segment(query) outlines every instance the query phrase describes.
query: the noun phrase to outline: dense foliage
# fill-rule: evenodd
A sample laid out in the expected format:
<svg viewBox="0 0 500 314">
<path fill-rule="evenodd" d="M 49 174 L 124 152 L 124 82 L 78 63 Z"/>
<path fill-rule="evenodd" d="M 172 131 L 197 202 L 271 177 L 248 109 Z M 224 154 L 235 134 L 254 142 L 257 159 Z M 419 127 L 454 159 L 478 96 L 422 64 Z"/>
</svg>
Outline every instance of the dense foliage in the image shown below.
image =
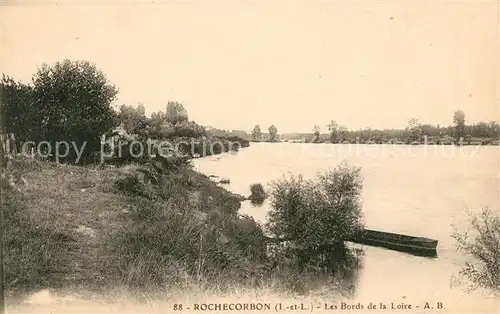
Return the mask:
<svg viewBox="0 0 500 314">
<path fill-rule="evenodd" d="M 90 146 L 104 133 L 116 124 L 115 113 L 111 106 L 117 95 L 118 89 L 108 81 L 103 72 L 97 69 L 95 65 L 86 61 L 75 61 L 65 60 L 52 66 L 42 65 L 35 74 L 33 79 L 34 103 L 38 116 L 34 125 L 39 131 L 35 140 L 44 140 L 52 142 L 61 141 L 74 142 L 80 145 L 84 142 L 88 143 L 86 148 L 89 154 L 95 147 Z"/>
<path fill-rule="evenodd" d="M 31 141 L 37 142 L 44 141 L 51 143 L 51 147 L 56 147 L 55 143 L 64 141 L 68 143 L 74 142 L 76 146 L 81 147 L 83 143 L 87 143 L 84 152 L 84 157 L 97 148 L 99 144 L 98 139 L 102 134 L 117 124 L 116 114 L 110 105 L 118 93 L 117 88 L 108 81 L 105 75 L 90 62 L 64 60 L 53 65 L 43 64 L 34 75 L 32 86 L 19 83 L 8 77 L 4 76 L 1 84 L 2 94 L 2 117 L 5 117 L 5 132 L 14 133 L 18 142 Z M 66 160 L 74 160 L 75 156 L 74 151 L 70 150 Z M 65 155 L 66 147 L 62 146 L 60 155 Z"/>
<path fill-rule="evenodd" d="M 126 141 L 167 140 L 173 144 L 181 142 L 194 143 L 187 150 L 190 154 L 211 155 L 249 146 L 246 132 L 237 131 L 213 133 L 207 132 L 206 128 L 189 119 L 188 113 L 181 102 L 169 101 L 164 111 L 154 112 L 147 118 L 144 105 L 140 102 L 137 106 L 122 104 L 116 112 L 110 104 L 115 100 L 118 90 L 94 64 L 86 61 L 76 61 L 64 60 L 53 65 L 42 65 L 33 76 L 32 84 L 24 84 L 4 75 L 1 82 L 1 103 L 2 133 L 14 133 L 18 148 L 22 147 L 23 143 L 32 142 L 30 148 L 42 142 L 49 142 L 41 153 L 53 156 L 58 148 L 56 160 L 71 162 L 93 162 L 101 158 L 96 157 L 101 149 L 100 139 L 102 135 L 112 136 L 128 134 Z M 79 157 L 77 151 L 83 148 L 83 153 Z M 123 161 L 130 161 L 126 156 Z"/>
<path fill-rule="evenodd" d="M 119 120 L 122 124 L 126 132 L 132 134 L 138 134 L 145 135 L 143 134 L 146 129 L 148 125 L 148 118 L 146 117 L 144 105 L 141 103 L 136 107 L 129 105 L 123 105 L 119 108 L 118 117 Z"/>
<path fill-rule="evenodd" d="M 269 140 L 270 142 L 274 142 L 278 141 L 278 130 L 276 126 L 275 125 L 271 125 L 268 129 L 269 133 Z"/>
<path fill-rule="evenodd" d="M 250 185 L 250 189 L 251 195 L 250 194 L 249 198 L 252 204 L 254 204 L 258 205 L 262 204 L 267 196 L 262 185 L 263 184 L 258 183 Z"/>
<path fill-rule="evenodd" d="M 304 249 L 320 253 L 329 245 L 341 242 L 352 237 L 362 228 L 360 196 L 362 185 L 362 181 L 359 168 L 351 168 L 343 164 L 331 170 L 319 175 L 315 180 L 307 180 L 300 176 L 294 176 L 273 182 L 270 196 L 272 208 L 269 214 L 268 229 L 274 237 L 288 239 Z"/>
<path fill-rule="evenodd" d="M 2 123 L 0 123 L 1 131 L 3 133 L 15 133 L 17 139 L 24 141 L 34 138 L 36 131 L 36 122 L 39 117 L 37 117 L 38 114 L 33 103 L 33 87 L 21 82 L 17 82 L 9 76 L 3 75 L 2 81 L 0 85 L 0 108 Z"/>
<path fill-rule="evenodd" d="M 260 141 L 262 136 L 262 132 L 260 126 L 261 125 L 255 125 L 251 133 L 251 136 L 254 141 Z"/>
<path fill-rule="evenodd" d="M 471 237 L 469 233 L 456 230 L 453 236 L 456 240 L 458 249 L 467 253 L 476 259 L 479 264 L 467 263 L 461 273 L 469 278 L 471 283 L 471 288 L 483 287 L 490 288 L 500 292 L 500 217 L 489 209 L 485 207 L 479 216 L 470 215 L 470 225 L 472 229 L 473 236 Z"/>
</svg>

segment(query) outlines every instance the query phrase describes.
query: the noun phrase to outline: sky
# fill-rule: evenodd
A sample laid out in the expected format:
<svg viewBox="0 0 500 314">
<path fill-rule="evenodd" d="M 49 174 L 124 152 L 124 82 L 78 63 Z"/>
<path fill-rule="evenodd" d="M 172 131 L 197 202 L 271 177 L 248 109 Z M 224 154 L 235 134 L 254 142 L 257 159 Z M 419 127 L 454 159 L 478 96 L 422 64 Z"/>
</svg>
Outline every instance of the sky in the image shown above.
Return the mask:
<svg viewBox="0 0 500 314">
<path fill-rule="evenodd" d="M 27 83 L 42 63 L 52 64 L 65 58 L 93 61 L 120 90 L 115 105 L 144 103 L 147 113 L 165 109 L 168 101 L 182 101 L 192 120 L 200 124 L 225 129 L 243 129 L 249 131 L 258 123 L 265 131 L 273 123 L 280 132 L 311 132 L 316 123 L 324 132 L 330 119 L 351 129 L 366 127 L 377 128 L 405 127 L 410 118 L 415 117 L 422 123 L 451 125 L 454 111 L 464 110 L 467 123 L 500 120 L 499 44 L 499 1 L 448 0 L 308 1 L 255 1 L 245 0 L 231 1 L 181 0 L 165 2 L 85 1 L 22 1 L 1 0 L 1 72 Z"/>
</svg>

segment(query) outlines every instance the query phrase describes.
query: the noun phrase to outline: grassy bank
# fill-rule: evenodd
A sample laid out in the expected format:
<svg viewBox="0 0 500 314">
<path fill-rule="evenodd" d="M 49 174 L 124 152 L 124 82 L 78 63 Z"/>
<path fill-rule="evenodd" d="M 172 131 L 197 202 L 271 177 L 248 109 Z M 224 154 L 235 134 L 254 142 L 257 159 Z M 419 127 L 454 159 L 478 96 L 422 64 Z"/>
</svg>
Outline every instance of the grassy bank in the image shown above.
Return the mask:
<svg viewBox="0 0 500 314">
<path fill-rule="evenodd" d="M 242 197 L 231 193 L 218 186 L 207 177 L 192 170 L 189 165 L 179 166 L 162 174 L 147 165 L 132 164 L 121 167 L 84 167 L 23 159 L 13 161 L 8 170 L 25 179 L 7 188 L 2 201 L 5 212 L 5 282 L 9 296 L 22 295 L 43 288 L 49 288 L 102 293 L 119 288 L 138 298 L 175 291 L 210 291 L 217 294 L 242 289 L 273 291 L 280 293 L 303 293 L 322 286 L 319 282 L 328 282 L 331 288 L 340 282 L 338 272 L 334 274 L 329 270 L 310 268 L 299 274 L 284 256 L 267 257 L 262 229 L 252 218 L 237 214 Z M 346 251 L 347 264 L 340 267 L 345 268 L 350 287 L 355 281 L 355 271 L 349 265 L 356 265 L 355 257 Z"/>
</svg>

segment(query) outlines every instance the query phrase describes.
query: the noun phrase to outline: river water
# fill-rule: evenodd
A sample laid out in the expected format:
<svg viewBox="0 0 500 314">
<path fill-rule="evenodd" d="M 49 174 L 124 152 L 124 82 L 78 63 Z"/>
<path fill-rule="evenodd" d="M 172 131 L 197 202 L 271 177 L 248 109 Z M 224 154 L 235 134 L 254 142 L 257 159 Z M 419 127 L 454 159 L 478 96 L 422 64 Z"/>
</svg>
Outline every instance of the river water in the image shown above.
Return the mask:
<svg viewBox="0 0 500 314">
<path fill-rule="evenodd" d="M 363 246 L 364 252 L 360 274 L 357 280 L 354 298 L 365 303 L 370 302 L 419 303 L 421 310 L 424 301 L 436 308 L 436 302 L 443 302 L 445 308 L 453 312 L 472 313 L 483 312 L 500 313 L 500 304 L 498 299 L 483 291 L 467 292 L 463 284 L 457 282 L 459 270 L 469 258 L 457 250 L 452 235 L 454 226 L 463 231 L 468 227 L 468 211 L 478 213 L 484 205 L 494 211 L 499 212 L 499 169 L 500 147 L 494 146 L 474 147 L 440 146 L 303 144 L 295 143 L 252 143 L 252 145 L 237 152 L 202 158 L 194 160 L 195 169 L 205 174 L 229 178 L 231 183 L 225 186 L 228 190 L 248 196 L 251 183 L 262 183 L 265 188 L 274 180 L 280 179 L 287 174 L 301 174 L 306 178 L 313 178 L 319 172 L 333 168 L 341 162 L 360 167 L 364 182 L 362 196 L 365 227 L 372 229 L 428 237 L 439 240 L 437 258 L 426 258 L 369 246 Z M 261 223 L 265 222 L 269 206 L 266 201 L 261 207 L 254 207 L 248 202 L 243 202 L 240 212 L 251 216 Z"/>
</svg>

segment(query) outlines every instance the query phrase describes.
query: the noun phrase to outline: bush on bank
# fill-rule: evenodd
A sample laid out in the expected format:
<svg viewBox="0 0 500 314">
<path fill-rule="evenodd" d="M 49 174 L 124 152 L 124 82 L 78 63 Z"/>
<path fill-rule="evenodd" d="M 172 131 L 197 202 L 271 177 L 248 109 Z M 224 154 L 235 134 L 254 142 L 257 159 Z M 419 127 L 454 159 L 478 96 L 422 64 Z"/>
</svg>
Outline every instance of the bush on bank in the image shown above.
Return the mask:
<svg viewBox="0 0 500 314">
<path fill-rule="evenodd" d="M 252 203 L 252 204 L 256 204 L 258 205 L 262 204 L 267 196 L 262 185 L 263 184 L 258 183 L 250 185 L 250 189 L 251 195 L 250 194 L 249 198 Z"/>
<path fill-rule="evenodd" d="M 316 180 L 307 180 L 300 176 L 292 176 L 273 182 L 270 196 L 272 208 L 269 214 L 267 228 L 274 237 L 287 239 L 293 242 L 294 246 L 300 248 L 303 264 L 318 256 L 324 255 L 328 252 L 339 250 L 343 247 L 343 241 L 352 237 L 363 228 L 361 210 L 360 196 L 362 185 L 362 181 L 359 168 L 351 168 L 344 164 L 317 176 Z"/>
<path fill-rule="evenodd" d="M 473 236 L 471 237 L 467 230 L 464 232 L 456 230 L 453 235 L 456 241 L 457 248 L 475 258 L 476 263 L 467 263 L 460 273 L 469 279 L 473 289 L 480 287 L 492 289 L 500 293 L 500 217 L 488 208 L 484 208 L 479 216 L 470 215 L 470 225 Z"/>
</svg>

